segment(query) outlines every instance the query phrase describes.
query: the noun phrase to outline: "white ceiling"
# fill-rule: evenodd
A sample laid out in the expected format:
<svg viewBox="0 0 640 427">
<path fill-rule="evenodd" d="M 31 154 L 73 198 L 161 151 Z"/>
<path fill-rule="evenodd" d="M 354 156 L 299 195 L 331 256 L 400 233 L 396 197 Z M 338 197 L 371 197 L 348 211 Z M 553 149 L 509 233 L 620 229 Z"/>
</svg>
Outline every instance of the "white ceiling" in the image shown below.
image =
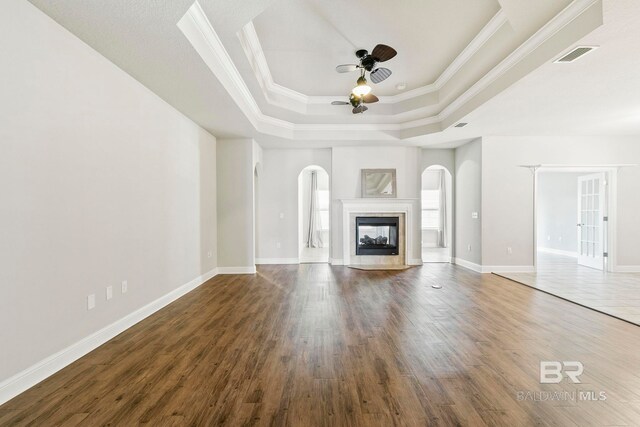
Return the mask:
<svg viewBox="0 0 640 427">
<path fill-rule="evenodd" d="M 501 8 L 497 0 L 407 0 L 398 2 L 385 0 L 352 0 L 338 3 L 322 0 L 279 0 L 255 18 L 253 22 L 275 82 L 306 95 L 333 95 L 347 93 L 355 83 L 357 73 L 339 75 L 334 71 L 337 64 L 356 63 L 355 50 L 362 48 L 371 51 L 376 44 L 381 43 L 394 47 L 400 53 L 382 66 L 392 69 L 393 74 L 387 81 L 374 86 L 376 95 L 394 95 L 400 92 L 394 86 L 400 82 L 406 82 L 408 91 L 434 82 L 445 69 Z"/>
<path fill-rule="evenodd" d="M 605 24 L 583 38 L 576 44 L 600 47 L 571 64 L 548 62 L 462 119 L 470 124 L 462 129 L 451 128 L 442 133 L 415 138 L 413 142 L 421 145 L 454 146 L 479 136 L 488 135 L 515 136 L 606 136 L 640 136 L 640 47 L 637 42 L 640 38 L 640 6 L 637 0 L 605 0 L 603 7 Z"/>
<path fill-rule="evenodd" d="M 580 39 L 566 41 L 565 49 L 578 44 L 599 45 L 599 49 L 572 64 L 555 64 L 546 59 L 538 69 L 536 64 L 519 76 L 501 85 L 487 98 L 469 105 L 468 111 L 456 118 L 471 123 L 465 128 L 448 128 L 441 132 L 419 131 L 400 141 L 392 131 L 386 139 L 373 139 L 368 132 L 357 132 L 344 139 L 340 130 L 330 138 L 313 138 L 314 132 L 310 130 L 304 138 L 289 138 L 257 131 L 224 85 L 214 75 L 176 25 L 192 4 L 192 0 L 161 2 L 146 0 L 112 0 L 108 2 L 73 0 L 58 1 L 30 0 L 34 4 L 178 109 L 218 137 L 253 136 L 263 145 L 288 147 L 378 144 L 406 144 L 426 146 L 455 146 L 484 135 L 640 135 L 640 50 L 636 41 L 640 39 L 640 10 L 637 0 L 604 0 L 604 25 Z M 387 64 L 399 75 L 400 60 L 408 51 L 420 56 L 423 42 L 404 45 L 414 28 L 378 37 L 376 30 L 360 41 L 360 33 L 351 34 L 342 17 L 354 13 L 351 8 L 361 3 L 353 1 L 336 6 L 335 2 L 308 0 L 292 9 L 291 16 L 312 20 L 313 32 L 278 49 L 278 43 L 294 26 L 262 35 L 276 11 L 291 0 L 202 0 L 201 4 L 257 104 L 264 114 L 296 123 L 340 123 L 350 129 L 351 124 L 389 122 L 401 104 L 376 104 L 366 115 L 298 113 L 268 102 L 263 95 L 238 38 L 238 32 L 253 19 L 275 81 L 280 84 L 296 85 L 295 80 L 304 79 L 304 68 L 268 57 L 272 54 L 308 45 L 318 49 L 327 49 L 333 57 L 326 60 L 327 74 L 326 93 L 338 89 L 339 75 L 332 70 L 343 53 L 350 55 L 355 46 L 371 48 L 380 41 L 398 48 L 399 55 Z M 514 36 L 495 41 L 505 43 L 509 40 L 518 45 L 563 8 L 569 0 L 541 0 L 534 3 L 517 0 L 498 0 Z M 447 41 L 437 57 L 424 58 L 433 65 L 429 76 L 412 75 L 412 85 L 429 82 L 442 71 L 443 64 L 459 53 L 459 43 L 468 42 L 469 33 L 455 32 L 455 40 Z M 480 28 L 493 13 L 491 1 L 460 0 L 453 2 L 415 2 L 418 6 L 431 4 L 455 15 L 457 5 L 485 5 L 483 17 L 470 17 Z M 495 65 L 484 55 L 473 62 L 469 72 L 484 74 Z M 366 12 L 384 28 L 392 28 L 397 16 L 386 10 L 394 19 L 386 19 L 374 9 Z M 424 108 L 426 98 L 417 98 L 406 109 Z M 459 96 L 452 90 L 438 94 L 438 98 Z M 486 45 L 494 52 L 499 46 Z M 319 16 L 308 15 L 314 9 Z M 440 31 L 442 40 L 448 31 Z M 501 44 L 501 49 L 514 49 Z M 322 5 L 332 3 L 333 9 Z"/>
</svg>

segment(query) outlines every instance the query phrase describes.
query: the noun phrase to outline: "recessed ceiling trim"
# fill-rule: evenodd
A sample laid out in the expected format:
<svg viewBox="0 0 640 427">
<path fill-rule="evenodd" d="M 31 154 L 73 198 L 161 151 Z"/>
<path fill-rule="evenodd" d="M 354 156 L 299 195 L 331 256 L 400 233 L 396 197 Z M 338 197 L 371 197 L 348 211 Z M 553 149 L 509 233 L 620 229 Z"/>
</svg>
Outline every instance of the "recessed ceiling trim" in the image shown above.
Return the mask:
<svg viewBox="0 0 640 427">
<path fill-rule="evenodd" d="M 272 76 L 252 20 L 241 29 L 238 35 L 240 42 L 263 92 L 266 100 L 276 100 L 274 104 L 298 112 L 306 111 L 305 106 L 296 104 L 324 104 L 330 99 L 334 99 L 341 95 L 325 96 L 309 96 L 275 83 Z M 381 103 L 393 104 L 431 93 L 441 89 L 479 50 L 507 21 L 507 16 L 501 8 L 456 58 L 433 83 L 396 95 L 379 97 Z M 281 97 L 289 98 L 290 102 L 280 100 Z"/>
<path fill-rule="evenodd" d="M 506 73 L 528 55 L 580 16 L 592 6 L 601 0 L 575 0 L 570 4 L 538 31 L 517 48 L 495 67 L 473 85 L 459 97 L 442 110 L 441 114 L 446 118 L 452 114 L 466 103 L 477 95 L 484 89 Z"/>
<path fill-rule="evenodd" d="M 404 123 L 348 124 L 298 124 L 265 115 L 261 110 L 202 9 L 196 0 L 177 25 L 202 59 L 220 81 L 258 132 L 288 139 L 307 140 L 403 140 L 407 130 L 415 130 L 432 124 L 432 133 L 442 129 L 442 122 L 454 113 L 537 48 L 599 0 L 575 0 L 572 4 L 555 17 L 498 65 L 455 100 L 436 115 Z"/>
</svg>

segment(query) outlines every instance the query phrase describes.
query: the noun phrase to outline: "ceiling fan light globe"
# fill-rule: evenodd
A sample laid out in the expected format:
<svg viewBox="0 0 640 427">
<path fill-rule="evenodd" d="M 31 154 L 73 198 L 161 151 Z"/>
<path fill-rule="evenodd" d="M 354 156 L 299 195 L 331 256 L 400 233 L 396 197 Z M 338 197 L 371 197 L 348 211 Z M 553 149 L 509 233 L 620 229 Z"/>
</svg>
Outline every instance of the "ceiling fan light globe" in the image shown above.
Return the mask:
<svg viewBox="0 0 640 427">
<path fill-rule="evenodd" d="M 371 88 L 370 87 L 366 85 L 361 85 L 363 86 L 356 86 L 352 91 L 353 94 L 360 97 L 365 95 L 371 92 Z"/>
<path fill-rule="evenodd" d="M 371 92 L 371 87 L 366 84 L 366 80 L 361 82 L 359 78 L 358 85 L 353 88 L 352 91 L 353 94 L 359 97 L 366 95 Z"/>
</svg>

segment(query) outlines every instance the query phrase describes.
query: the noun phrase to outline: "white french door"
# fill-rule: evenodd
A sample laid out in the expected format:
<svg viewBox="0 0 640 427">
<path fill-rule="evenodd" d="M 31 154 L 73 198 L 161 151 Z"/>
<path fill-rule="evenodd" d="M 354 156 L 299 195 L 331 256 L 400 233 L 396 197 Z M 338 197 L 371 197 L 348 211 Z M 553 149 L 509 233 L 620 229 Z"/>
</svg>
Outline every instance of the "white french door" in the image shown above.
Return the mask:
<svg viewBox="0 0 640 427">
<path fill-rule="evenodd" d="M 579 177 L 578 180 L 578 255 L 578 264 L 597 269 L 604 270 L 604 240 L 605 232 L 604 228 L 605 204 L 605 193 L 606 177 L 605 173 L 597 173 Z"/>
</svg>

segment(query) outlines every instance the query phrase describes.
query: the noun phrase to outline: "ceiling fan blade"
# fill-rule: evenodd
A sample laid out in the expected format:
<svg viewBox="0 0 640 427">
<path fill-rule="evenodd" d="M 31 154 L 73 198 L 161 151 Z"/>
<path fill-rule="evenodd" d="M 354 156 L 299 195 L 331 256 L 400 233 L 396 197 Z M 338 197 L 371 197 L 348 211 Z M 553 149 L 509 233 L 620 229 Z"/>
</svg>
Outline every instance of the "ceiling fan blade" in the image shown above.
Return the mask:
<svg viewBox="0 0 640 427">
<path fill-rule="evenodd" d="M 379 101 L 379 98 L 376 96 L 370 93 L 366 95 L 364 95 L 362 99 L 364 103 L 374 103 Z"/>
<path fill-rule="evenodd" d="M 370 72 L 370 78 L 373 83 L 379 83 L 387 79 L 392 74 L 391 70 L 390 70 L 386 68 L 378 68 Z"/>
<path fill-rule="evenodd" d="M 344 65 L 339 65 L 336 67 L 336 71 L 340 73 L 344 73 L 356 71 L 358 69 L 358 65 L 352 64 L 342 64 Z"/>
<path fill-rule="evenodd" d="M 383 62 L 391 59 L 397 55 L 397 51 L 391 47 L 383 44 L 378 44 L 373 50 L 371 54 L 376 60 L 378 62 Z"/>
<path fill-rule="evenodd" d="M 332 100 L 331 105 L 349 105 L 349 102 L 341 101 L 333 101 Z"/>
<path fill-rule="evenodd" d="M 368 110 L 368 107 L 367 107 L 363 105 L 360 105 L 352 109 L 353 114 L 357 114 L 362 113 Z"/>
</svg>

